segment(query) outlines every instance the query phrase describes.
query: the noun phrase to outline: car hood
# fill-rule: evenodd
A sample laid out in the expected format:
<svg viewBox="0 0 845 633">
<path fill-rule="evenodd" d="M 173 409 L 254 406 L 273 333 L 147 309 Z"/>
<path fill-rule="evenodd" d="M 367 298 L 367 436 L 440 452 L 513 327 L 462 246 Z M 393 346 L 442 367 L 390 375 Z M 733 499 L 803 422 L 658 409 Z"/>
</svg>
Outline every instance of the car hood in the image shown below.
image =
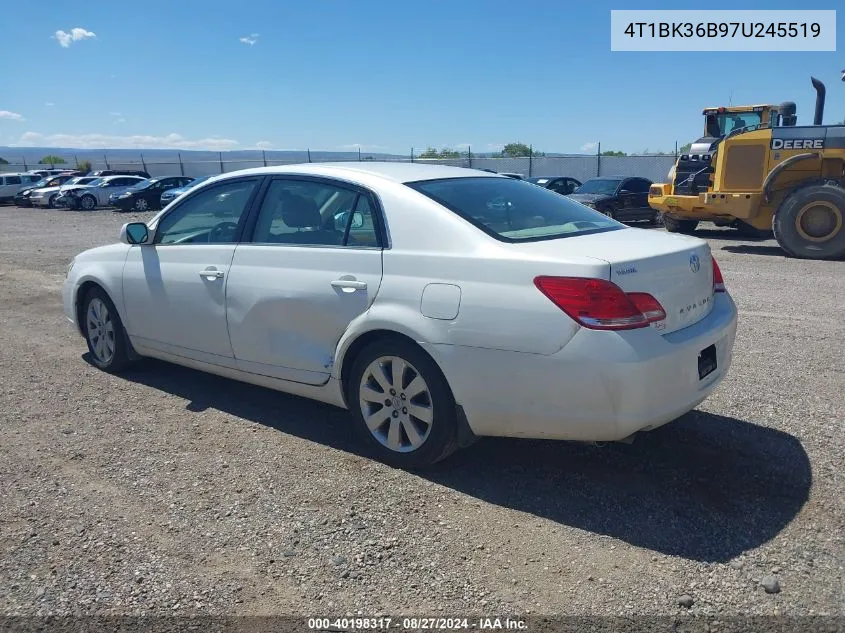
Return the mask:
<svg viewBox="0 0 845 633">
<path fill-rule="evenodd" d="M 126 253 L 130 246 L 120 242 L 89 249 L 78 254 L 73 260 L 77 263 L 81 263 L 87 261 L 106 262 L 104 261 L 120 261 L 125 258 Z"/>
<path fill-rule="evenodd" d="M 598 202 L 612 199 L 613 195 L 604 194 L 582 193 L 573 193 L 566 196 L 571 199 L 581 203 L 596 203 Z"/>
<path fill-rule="evenodd" d="M 62 188 L 59 186 L 51 186 L 53 187 L 48 187 L 35 189 L 31 190 L 31 195 L 37 193 L 42 194 L 47 193 L 51 193 L 59 190 Z"/>
</svg>

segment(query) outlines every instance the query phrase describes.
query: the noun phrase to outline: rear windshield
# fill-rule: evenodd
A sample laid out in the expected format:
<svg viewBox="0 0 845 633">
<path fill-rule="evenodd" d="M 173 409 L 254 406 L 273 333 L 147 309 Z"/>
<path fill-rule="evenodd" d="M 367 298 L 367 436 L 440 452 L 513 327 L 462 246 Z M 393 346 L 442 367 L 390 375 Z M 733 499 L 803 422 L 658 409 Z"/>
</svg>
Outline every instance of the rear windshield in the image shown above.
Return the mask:
<svg viewBox="0 0 845 633">
<path fill-rule="evenodd" d="M 522 181 L 509 178 L 469 177 L 405 183 L 410 187 L 434 200 L 501 241 L 516 242 L 559 238 L 622 229 L 626 226 L 592 209 L 550 190 Z"/>
</svg>

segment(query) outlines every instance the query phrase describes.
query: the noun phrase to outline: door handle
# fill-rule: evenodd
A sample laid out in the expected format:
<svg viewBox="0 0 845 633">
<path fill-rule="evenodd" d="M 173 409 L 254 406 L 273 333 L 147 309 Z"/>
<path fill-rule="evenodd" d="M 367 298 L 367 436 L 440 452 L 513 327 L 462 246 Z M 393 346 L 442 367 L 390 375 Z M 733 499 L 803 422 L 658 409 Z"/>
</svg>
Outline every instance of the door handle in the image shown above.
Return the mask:
<svg viewBox="0 0 845 633">
<path fill-rule="evenodd" d="M 199 275 L 200 277 L 210 279 L 222 279 L 224 276 L 224 272 L 219 270 L 210 269 L 200 270 Z"/>
<path fill-rule="evenodd" d="M 352 279 L 339 279 L 331 282 L 332 287 L 341 289 L 346 290 L 362 290 L 367 288 L 367 283 L 363 281 L 359 281 Z"/>
</svg>

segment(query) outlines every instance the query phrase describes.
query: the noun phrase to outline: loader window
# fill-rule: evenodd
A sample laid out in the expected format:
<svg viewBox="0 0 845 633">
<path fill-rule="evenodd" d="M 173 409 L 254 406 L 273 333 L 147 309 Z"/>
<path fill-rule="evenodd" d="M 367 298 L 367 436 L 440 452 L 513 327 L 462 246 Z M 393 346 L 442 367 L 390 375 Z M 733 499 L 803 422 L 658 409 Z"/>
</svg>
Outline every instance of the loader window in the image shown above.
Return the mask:
<svg viewBox="0 0 845 633">
<path fill-rule="evenodd" d="M 741 113 L 726 113 L 715 115 L 708 115 L 707 120 L 708 133 L 715 135 L 714 132 L 718 132 L 718 136 L 724 136 L 738 129 L 759 125 L 761 122 L 761 113 L 757 112 L 745 112 Z"/>
</svg>

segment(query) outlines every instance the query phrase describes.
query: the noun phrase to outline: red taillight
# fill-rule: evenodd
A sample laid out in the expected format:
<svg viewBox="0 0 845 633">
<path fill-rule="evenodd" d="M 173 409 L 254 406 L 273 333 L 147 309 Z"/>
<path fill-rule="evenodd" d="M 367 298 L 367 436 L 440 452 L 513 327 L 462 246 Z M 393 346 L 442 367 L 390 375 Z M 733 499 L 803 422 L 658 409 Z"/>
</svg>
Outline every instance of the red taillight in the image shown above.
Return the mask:
<svg viewBox="0 0 845 633">
<path fill-rule="evenodd" d="M 722 274 L 718 265 L 714 257 L 712 260 L 713 272 L 713 293 L 722 292 L 726 292 L 726 290 Z"/>
<path fill-rule="evenodd" d="M 592 329 L 609 330 L 632 329 L 646 327 L 652 322 L 665 318 L 665 312 L 655 298 L 645 293 L 635 293 L 627 294 L 612 282 L 600 279 L 539 276 L 534 281 L 538 289 L 569 316 L 585 327 Z"/>
<path fill-rule="evenodd" d="M 661 305 L 652 295 L 645 293 L 628 293 L 627 295 L 631 300 L 639 311 L 644 315 L 649 323 L 660 321 L 666 318 L 665 311 Z"/>
</svg>

